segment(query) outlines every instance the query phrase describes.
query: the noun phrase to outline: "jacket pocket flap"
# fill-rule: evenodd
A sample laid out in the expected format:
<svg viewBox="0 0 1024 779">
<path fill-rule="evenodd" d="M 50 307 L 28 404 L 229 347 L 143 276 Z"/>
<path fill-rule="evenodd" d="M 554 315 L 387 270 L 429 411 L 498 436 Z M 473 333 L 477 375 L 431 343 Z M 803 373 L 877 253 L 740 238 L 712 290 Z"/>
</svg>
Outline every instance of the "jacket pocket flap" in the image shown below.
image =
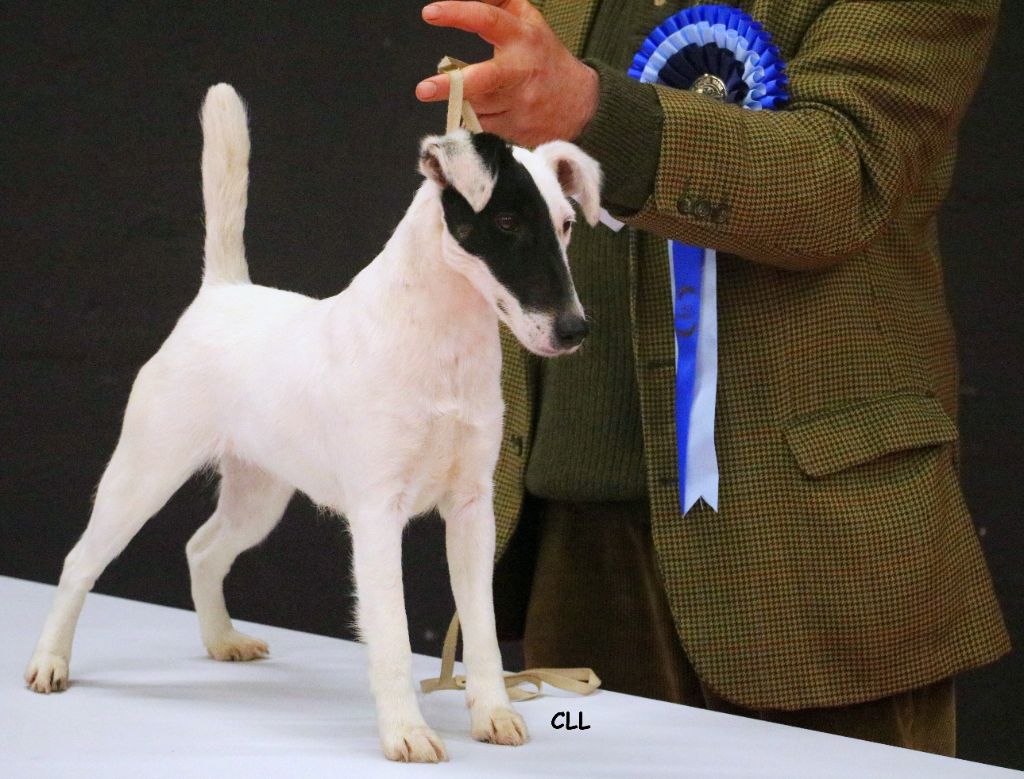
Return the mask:
<svg viewBox="0 0 1024 779">
<path fill-rule="evenodd" d="M 820 478 L 875 459 L 889 453 L 952 442 L 958 438 L 957 428 L 936 398 L 926 395 L 903 393 L 878 397 L 828 412 L 798 419 L 786 426 L 786 438 L 801 470 L 811 477 Z"/>
</svg>

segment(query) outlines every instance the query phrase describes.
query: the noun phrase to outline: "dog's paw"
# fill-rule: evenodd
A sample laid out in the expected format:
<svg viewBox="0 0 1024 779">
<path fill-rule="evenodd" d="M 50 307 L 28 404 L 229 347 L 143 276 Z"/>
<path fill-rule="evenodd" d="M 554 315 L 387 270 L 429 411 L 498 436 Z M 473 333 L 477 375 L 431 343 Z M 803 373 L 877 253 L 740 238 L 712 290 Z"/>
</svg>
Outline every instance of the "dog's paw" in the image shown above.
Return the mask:
<svg viewBox="0 0 1024 779">
<path fill-rule="evenodd" d="M 516 746 L 524 744 L 528 739 L 528 732 L 524 721 L 520 715 L 509 707 L 497 707 L 484 711 L 471 711 L 472 725 L 472 737 L 476 740 L 495 744 Z"/>
<path fill-rule="evenodd" d="M 39 652 L 34 655 L 25 672 L 24 678 L 30 690 L 41 693 L 59 692 L 67 689 L 69 673 L 68 659 L 49 652 Z"/>
<path fill-rule="evenodd" d="M 381 732 L 381 743 L 385 756 L 391 760 L 403 762 L 434 763 L 447 761 L 448 757 L 443 741 L 432 729 L 425 725 L 399 725 Z"/>
<path fill-rule="evenodd" d="M 258 639 L 248 636 L 237 631 L 232 630 L 205 644 L 209 654 L 213 659 L 223 661 L 247 661 L 265 658 L 269 653 L 269 649 L 266 643 Z"/>
</svg>

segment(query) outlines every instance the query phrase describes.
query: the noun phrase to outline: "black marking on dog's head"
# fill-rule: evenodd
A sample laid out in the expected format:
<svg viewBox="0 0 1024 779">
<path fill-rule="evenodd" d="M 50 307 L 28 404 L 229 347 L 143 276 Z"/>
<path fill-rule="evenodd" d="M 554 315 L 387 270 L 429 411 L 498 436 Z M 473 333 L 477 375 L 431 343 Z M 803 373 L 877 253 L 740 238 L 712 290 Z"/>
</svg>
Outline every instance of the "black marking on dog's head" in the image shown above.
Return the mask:
<svg viewBox="0 0 1024 779">
<path fill-rule="evenodd" d="M 548 205 L 529 171 L 513 155 L 511 148 L 497 136 L 489 133 L 479 133 L 472 136 L 472 143 L 484 166 L 495 179 L 493 191 L 487 204 L 477 213 L 454 187 L 444 187 L 441 199 L 446 225 L 451 234 L 465 251 L 481 259 L 488 267 L 494 278 L 516 298 L 524 310 L 556 313 L 566 309 L 572 301 L 572 285 Z"/>
</svg>

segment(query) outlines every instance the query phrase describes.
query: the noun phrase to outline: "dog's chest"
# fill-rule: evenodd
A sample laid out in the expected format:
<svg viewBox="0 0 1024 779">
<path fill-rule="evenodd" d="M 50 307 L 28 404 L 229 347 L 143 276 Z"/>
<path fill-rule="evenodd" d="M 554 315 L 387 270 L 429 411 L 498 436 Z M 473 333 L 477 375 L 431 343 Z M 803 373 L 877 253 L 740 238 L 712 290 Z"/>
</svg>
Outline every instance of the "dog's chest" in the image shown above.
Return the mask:
<svg viewBox="0 0 1024 779">
<path fill-rule="evenodd" d="M 464 483 L 479 481 L 483 475 L 482 468 L 486 467 L 480 459 L 468 455 L 481 449 L 480 444 L 472 438 L 479 433 L 452 414 L 447 414 L 434 418 L 424 429 L 423 445 L 417 455 L 407 461 L 400 491 L 408 514 L 412 516 L 429 511 L 439 504 L 449 492 Z"/>
<path fill-rule="evenodd" d="M 412 509 L 414 513 L 430 509 L 449 488 L 457 484 L 491 479 L 501 434 L 500 355 L 481 364 L 479 354 L 475 354 L 471 361 L 462 356 L 448 359 L 437 357 L 436 371 L 422 386 L 423 394 L 419 400 L 419 414 L 416 423 L 418 444 L 406 463 L 406 493 L 413 504 Z"/>
<path fill-rule="evenodd" d="M 422 410 L 424 415 L 426 447 L 432 452 L 439 455 L 446 451 L 454 450 L 461 439 L 473 436 L 481 428 L 486 426 L 493 411 L 494 403 L 500 402 L 499 373 L 462 357 L 452 357 L 438 360 L 436 372 L 424 384 L 424 393 Z"/>
</svg>

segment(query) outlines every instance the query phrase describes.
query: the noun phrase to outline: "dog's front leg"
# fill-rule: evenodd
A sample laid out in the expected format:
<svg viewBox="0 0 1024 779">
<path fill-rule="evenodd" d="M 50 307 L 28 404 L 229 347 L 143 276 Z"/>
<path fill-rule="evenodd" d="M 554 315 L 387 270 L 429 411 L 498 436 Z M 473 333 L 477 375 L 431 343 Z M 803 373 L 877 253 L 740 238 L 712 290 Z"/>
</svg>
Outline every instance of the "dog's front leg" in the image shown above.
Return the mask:
<svg viewBox="0 0 1024 779">
<path fill-rule="evenodd" d="M 463 659 L 467 676 L 467 702 L 470 709 L 472 735 L 476 740 L 507 745 L 522 745 L 528 738 L 525 722 L 511 707 L 503 677 L 501 658 L 497 640 L 493 602 L 493 561 L 495 550 L 495 522 L 490 485 L 482 485 L 460 495 L 454 493 L 439 507 L 446 524 L 446 543 L 452 589 L 462 625 L 464 646 Z"/>
<path fill-rule="evenodd" d="M 402 533 L 406 518 L 392 512 L 354 512 L 349 518 L 353 544 L 354 570 L 358 600 L 358 628 L 368 650 L 371 688 L 375 697 L 382 748 L 389 759 L 407 762 L 435 762 L 447 760 L 444 744 L 434 731 L 428 727 L 418 707 L 411 677 L 411 652 L 404 598 L 401 564 Z"/>
</svg>

